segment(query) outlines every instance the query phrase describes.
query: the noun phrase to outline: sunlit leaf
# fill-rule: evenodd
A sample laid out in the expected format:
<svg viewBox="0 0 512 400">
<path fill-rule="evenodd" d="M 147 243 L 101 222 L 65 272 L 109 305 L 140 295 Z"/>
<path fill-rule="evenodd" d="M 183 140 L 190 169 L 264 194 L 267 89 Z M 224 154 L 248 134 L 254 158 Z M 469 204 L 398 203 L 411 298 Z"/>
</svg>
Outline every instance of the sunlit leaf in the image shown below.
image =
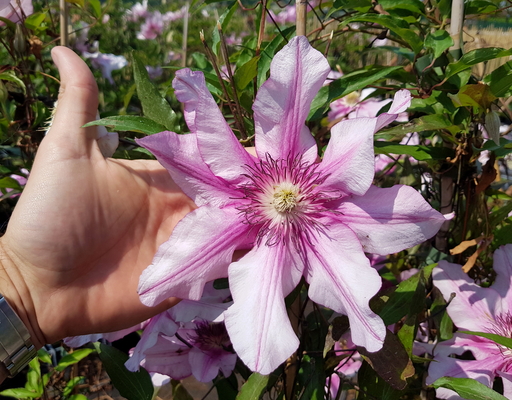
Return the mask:
<svg viewBox="0 0 512 400">
<path fill-rule="evenodd" d="M 443 52 L 450 48 L 453 44 L 453 40 L 448 32 L 442 29 L 440 29 L 433 32 L 429 32 L 426 38 L 424 43 L 425 47 L 431 49 L 434 54 L 434 59 L 439 58 Z"/>
<path fill-rule="evenodd" d="M 497 48 L 491 47 L 489 48 L 483 48 L 477 49 L 470 51 L 462 56 L 457 62 L 449 64 L 446 69 L 445 78 L 448 78 L 462 71 L 482 62 L 489 61 L 489 60 L 498 58 L 505 57 L 512 55 L 512 49 L 506 50 L 502 48 Z"/>
<path fill-rule="evenodd" d="M 474 379 L 468 378 L 461 378 L 443 377 L 436 380 L 432 385 L 435 388 L 443 387 L 455 391 L 458 395 L 464 399 L 473 400 L 507 400 L 504 396 L 500 394 Z"/>
<path fill-rule="evenodd" d="M 82 349 L 79 349 L 74 351 L 74 352 L 67 355 L 62 358 L 55 369 L 58 371 L 62 371 L 63 370 L 67 367 L 71 365 L 73 365 L 77 363 L 86 357 L 90 354 L 95 351 L 94 349 L 86 348 Z"/>
<path fill-rule="evenodd" d="M 83 127 L 92 126 L 105 126 L 117 131 L 130 131 L 148 134 L 154 134 L 167 130 L 164 126 L 159 124 L 151 119 L 145 117 L 122 115 L 124 116 L 112 116 L 108 117 L 88 123 Z"/>
</svg>

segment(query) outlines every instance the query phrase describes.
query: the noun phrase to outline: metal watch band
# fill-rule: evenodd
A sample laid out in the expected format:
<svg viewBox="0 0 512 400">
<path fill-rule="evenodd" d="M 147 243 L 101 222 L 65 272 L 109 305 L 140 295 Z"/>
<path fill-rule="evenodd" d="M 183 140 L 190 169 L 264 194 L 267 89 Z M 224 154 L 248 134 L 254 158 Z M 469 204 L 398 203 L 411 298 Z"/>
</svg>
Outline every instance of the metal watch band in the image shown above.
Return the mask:
<svg viewBox="0 0 512 400">
<path fill-rule="evenodd" d="M 14 376 L 28 364 L 36 355 L 37 351 L 32 343 L 29 332 L 21 320 L 2 295 L 0 293 L 0 360 L 6 368 L 10 377 Z"/>
</svg>

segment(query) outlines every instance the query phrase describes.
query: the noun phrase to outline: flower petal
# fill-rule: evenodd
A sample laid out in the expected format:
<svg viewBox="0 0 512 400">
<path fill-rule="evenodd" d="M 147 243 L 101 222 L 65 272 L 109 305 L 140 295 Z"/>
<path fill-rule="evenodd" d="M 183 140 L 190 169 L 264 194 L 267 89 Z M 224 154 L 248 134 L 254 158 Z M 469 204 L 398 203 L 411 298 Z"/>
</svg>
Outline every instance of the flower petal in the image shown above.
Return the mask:
<svg viewBox="0 0 512 400">
<path fill-rule="evenodd" d="M 188 359 L 189 347 L 176 339 L 160 336 L 159 336 L 155 345 L 146 352 L 145 358 L 141 364 L 148 372 L 155 372 L 169 376 L 176 380 L 180 380 L 192 375 L 191 367 Z"/>
<path fill-rule="evenodd" d="M 451 301 L 447 309 L 448 314 L 459 329 L 464 330 L 484 332 L 488 331 L 493 322 L 496 315 L 496 311 L 500 312 L 501 302 L 498 293 L 491 288 L 483 288 L 475 284 L 462 270 L 460 265 L 449 263 L 445 261 L 440 261 L 437 268 L 433 269 L 433 280 L 434 284 L 442 293 L 446 301 L 450 299 L 453 292 L 455 296 Z"/>
<path fill-rule="evenodd" d="M 225 181 L 215 176 L 202 159 L 198 149 L 196 135 L 192 134 L 182 135 L 166 131 L 135 140 L 141 145 L 152 152 L 156 156 L 158 160 L 169 172 L 172 178 L 185 193 L 188 196 L 199 206 L 206 204 L 221 206 L 227 203 L 232 202 L 231 197 L 238 197 L 241 195 L 232 189 Z"/>
<path fill-rule="evenodd" d="M 509 298 L 508 302 L 512 303 L 512 291 L 511 293 L 512 285 L 512 244 L 508 244 L 501 247 L 494 252 L 494 261 L 493 265 L 497 278 L 491 287 L 504 298 Z M 507 311 L 512 311 L 512 304 L 510 304 Z"/>
<path fill-rule="evenodd" d="M 342 121 L 335 125 L 331 130 L 331 138 L 324 154 L 319 170 L 323 174 L 328 176 L 325 182 L 322 186 L 331 186 L 341 191 L 346 195 L 354 194 L 358 195 L 362 195 L 369 189 L 374 177 L 374 154 L 373 139 L 375 131 L 376 118 L 357 118 Z"/>
<path fill-rule="evenodd" d="M 409 91 L 405 89 L 401 89 L 395 94 L 394 99 L 390 107 L 389 111 L 378 116 L 376 126 L 376 132 L 378 131 L 392 122 L 397 118 L 399 114 L 407 110 L 411 103 L 411 95 Z"/>
<path fill-rule="evenodd" d="M 349 317 L 352 341 L 357 345 L 365 347 L 368 351 L 373 352 L 381 350 L 386 333 L 386 329 L 381 318 L 372 311 L 369 306 L 369 300 L 377 293 L 381 286 L 381 279 L 376 270 L 371 267 L 368 259 L 365 255 L 357 238 L 351 230 L 341 224 L 329 225 L 328 237 L 318 235 L 315 245 L 309 249 L 307 255 L 308 267 L 306 279 L 310 284 L 309 291 L 309 297 L 314 301 Z"/>
<path fill-rule="evenodd" d="M 365 252 L 385 255 L 403 250 L 418 244 L 434 236 L 446 219 L 429 205 L 419 193 L 411 187 L 402 185 L 397 185 L 390 188 L 379 188 L 372 185 L 364 196 L 355 196 L 341 201 L 337 210 L 341 213 L 335 217 L 351 228 L 357 235 L 363 247 Z"/>
<path fill-rule="evenodd" d="M 203 206 L 189 214 L 177 224 L 169 240 L 160 246 L 150 266 L 144 270 L 140 278 L 138 291 L 142 302 L 149 306 L 155 305 L 167 298 L 173 296 L 185 299 L 200 300 L 205 283 L 221 277 L 227 277 L 227 269 L 232 260 L 233 253 L 237 248 L 248 248 L 254 239 L 248 233 L 250 227 L 240 222 L 239 211 L 233 208 L 218 209 L 207 206 Z"/>
<path fill-rule="evenodd" d="M 330 70 L 329 65 L 323 55 L 312 47 L 304 36 L 296 36 L 283 49 L 276 54 L 271 64 L 270 77 L 260 88 L 253 106 L 254 114 L 256 138 L 256 149 L 260 159 L 264 159 L 267 153 L 275 159 L 285 159 L 290 156 L 294 157 L 303 153 L 303 160 L 310 163 L 315 161 L 317 156 L 317 149 L 315 141 L 305 123 L 313 99 L 322 85 Z"/>
<path fill-rule="evenodd" d="M 221 369 L 225 377 L 228 377 L 231 373 L 235 366 L 237 358 L 237 354 L 224 352 L 218 354 L 211 352 L 206 353 L 196 348 L 192 348 L 189 353 L 189 363 L 190 363 L 193 376 L 200 382 L 211 382 L 218 374 L 220 369 Z"/>
<path fill-rule="evenodd" d="M 272 246 L 262 245 L 253 249 L 240 260 L 229 267 L 229 275 L 230 287 L 234 303 L 225 313 L 225 324 L 235 351 L 246 365 L 252 370 L 265 375 L 271 373 L 297 349 L 299 341 L 290 324 L 285 305 L 284 298 L 299 283 L 301 276 L 300 263 L 288 247 L 281 244 Z"/>
<path fill-rule="evenodd" d="M 226 122 L 214 99 L 206 86 L 203 73 L 198 71 L 194 72 L 186 68 L 176 72 L 176 76 L 173 82 L 176 98 L 185 105 L 185 119 L 190 130 L 197 135 L 200 150 L 202 157 L 215 175 L 235 184 L 241 183 L 246 172 L 244 165 L 253 165 L 255 158 L 247 152 L 239 142 Z"/>
</svg>

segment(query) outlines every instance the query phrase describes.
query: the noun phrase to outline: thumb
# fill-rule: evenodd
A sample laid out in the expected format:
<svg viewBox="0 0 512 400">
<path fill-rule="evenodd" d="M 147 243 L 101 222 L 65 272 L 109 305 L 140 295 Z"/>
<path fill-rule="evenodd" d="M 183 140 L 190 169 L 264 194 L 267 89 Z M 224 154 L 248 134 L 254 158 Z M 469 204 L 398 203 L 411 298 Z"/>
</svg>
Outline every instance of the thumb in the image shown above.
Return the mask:
<svg viewBox="0 0 512 400">
<path fill-rule="evenodd" d="M 69 48 L 59 46 L 52 49 L 52 58 L 59 71 L 61 84 L 57 108 L 51 127 L 47 135 L 52 141 L 61 143 L 71 150 L 82 154 L 87 152 L 90 147 L 90 143 L 96 139 L 97 133 L 96 127 L 81 128 L 83 125 L 96 119 L 96 115 L 98 104 L 98 88 L 93 76 L 85 62 Z"/>
</svg>

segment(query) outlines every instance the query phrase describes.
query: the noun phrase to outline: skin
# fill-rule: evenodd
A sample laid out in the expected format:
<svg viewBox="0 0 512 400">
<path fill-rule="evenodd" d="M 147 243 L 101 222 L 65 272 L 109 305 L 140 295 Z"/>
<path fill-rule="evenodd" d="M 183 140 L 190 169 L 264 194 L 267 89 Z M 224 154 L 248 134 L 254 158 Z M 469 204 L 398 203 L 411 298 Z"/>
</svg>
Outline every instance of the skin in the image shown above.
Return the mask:
<svg viewBox="0 0 512 400">
<path fill-rule="evenodd" d="M 99 332 L 108 332 L 132 326 L 176 304 L 178 299 L 172 298 L 150 309 L 139 302 L 137 287 L 140 274 L 150 263 L 159 245 L 169 238 L 174 226 L 196 206 L 174 183 L 165 169 L 157 161 L 135 160 L 117 160 L 103 157 L 96 142 L 96 127 L 80 128 L 86 123 L 94 120 L 98 104 L 98 89 L 91 72 L 83 61 L 71 50 L 63 47 L 55 47 L 51 54 L 60 72 L 61 90 L 57 112 L 51 129 L 40 145 L 28 182 L 9 223 L 6 234 L 0 239 L 0 290 L 28 328 L 36 348 L 64 337 Z"/>
</svg>

